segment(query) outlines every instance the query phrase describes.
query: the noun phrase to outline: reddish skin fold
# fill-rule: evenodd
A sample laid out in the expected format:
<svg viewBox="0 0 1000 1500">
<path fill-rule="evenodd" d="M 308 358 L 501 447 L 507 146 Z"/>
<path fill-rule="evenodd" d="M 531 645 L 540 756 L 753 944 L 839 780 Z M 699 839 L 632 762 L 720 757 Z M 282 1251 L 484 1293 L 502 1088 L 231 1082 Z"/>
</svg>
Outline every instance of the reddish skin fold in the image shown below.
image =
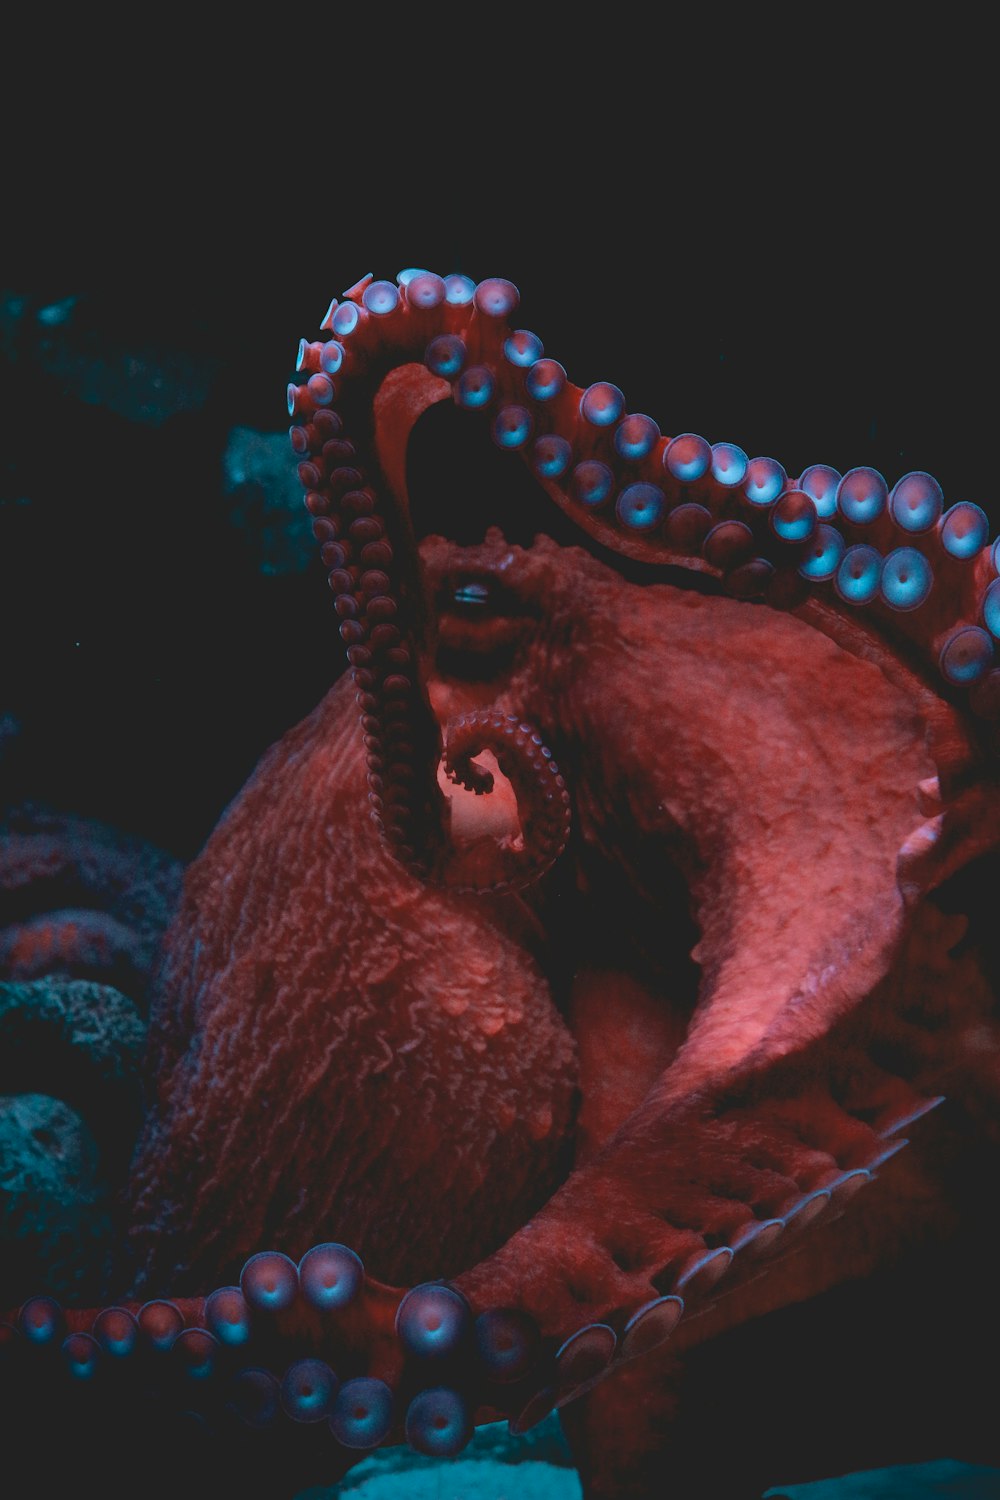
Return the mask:
<svg viewBox="0 0 1000 1500">
<path fill-rule="evenodd" d="M 405 1287 L 445 1276 L 478 1316 L 498 1307 L 529 1315 L 542 1335 L 538 1360 L 509 1385 L 457 1374 L 477 1420 L 508 1416 L 520 1431 L 560 1404 L 588 1496 L 644 1495 L 655 1485 L 696 1483 L 670 1431 L 682 1354 L 745 1323 L 890 1264 L 906 1240 L 932 1231 L 964 1122 L 995 1132 L 995 995 L 963 917 L 943 912 L 933 893 L 1000 844 L 1000 801 L 988 685 L 973 699 L 935 674 L 938 650 L 971 618 L 992 576 L 987 548 L 960 568 L 923 541 L 939 570 L 927 605 L 896 617 L 882 604 L 853 610 L 797 572 L 801 558 L 727 485 L 670 471 L 670 439 L 624 461 L 573 385 L 533 402 L 524 367 L 502 352 L 513 329 L 506 283 L 483 283 L 472 313 L 418 279 L 386 314 L 366 308 L 367 281 L 351 291 L 360 316 L 349 336 L 303 347 L 293 437 L 354 673 L 268 753 L 189 871 L 155 982 L 149 1047 L 150 1109 L 130 1175 L 127 1250 L 112 1290 L 136 1311 L 144 1298 L 174 1297 L 189 1326 L 204 1324 L 204 1297 L 265 1247 L 299 1259 L 315 1242 L 342 1241 L 362 1255 L 369 1280 L 335 1327 L 299 1303 L 257 1336 L 258 1363 L 320 1355 L 409 1395 L 418 1386 L 393 1324 Z M 432 340 L 461 335 L 468 370 L 493 372 L 503 433 L 516 430 L 520 400 L 537 434 L 561 437 L 579 463 L 600 462 L 664 513 L 646 530 L 574 502 L 569 476 L 539 483 L 612 560 L 540 537 L 523 550 L 494 529 L 474 548 L 412 537 L 404 476 L 412 425 L 453 387 L 419 361 Z M 669 582 L 626 582 L 612 554 L 687 569 L 690 582 L 720 578 L 732 598 Z M 705 538 L 680 506 L 700 506 L 725 533 Z M 357 1456 L 315 1457 L 306 1464 L 331 1479 Z M 890 547 L 888 511 L 864 538 Z M 94 1311 L 69 1314 L 70 1329 L 89 1330 Z M 796 522 L 809 508 L 797 497 L 782 512 Z M 293 1489 L 295 1445 L 280 1448 Z M 402 1440 L 402 1404 L 388 1438 Z"/>
</svg>

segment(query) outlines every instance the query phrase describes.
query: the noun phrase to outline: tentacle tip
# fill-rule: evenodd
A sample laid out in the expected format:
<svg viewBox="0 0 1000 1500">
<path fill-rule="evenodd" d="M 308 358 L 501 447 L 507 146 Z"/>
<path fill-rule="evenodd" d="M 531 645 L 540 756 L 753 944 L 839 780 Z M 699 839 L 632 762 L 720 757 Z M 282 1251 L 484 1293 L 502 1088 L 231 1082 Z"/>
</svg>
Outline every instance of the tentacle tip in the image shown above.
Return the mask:
<svg viewBox="0 0 1000 1500">
<path fill-rule="evenodd" d="M 900 1131 L 906 1129 L 945 1102 L 946 1095 L 937 1095 L 923 1101 L 918 1105 L 895 1118 L 878 1130 L 879 1138 L 886 1139 L 893 1137 Z"/>
<path fill-rule="evenodd" d="M 517 1414 L 509 1419 L 508 1426 L 511 1434 L 517 1436 L 527 1433 L 547 1418 L 554 1408 L 556 1397 L 555 1387 L 547 1385 L 534 1394 Z"/>
</svg>

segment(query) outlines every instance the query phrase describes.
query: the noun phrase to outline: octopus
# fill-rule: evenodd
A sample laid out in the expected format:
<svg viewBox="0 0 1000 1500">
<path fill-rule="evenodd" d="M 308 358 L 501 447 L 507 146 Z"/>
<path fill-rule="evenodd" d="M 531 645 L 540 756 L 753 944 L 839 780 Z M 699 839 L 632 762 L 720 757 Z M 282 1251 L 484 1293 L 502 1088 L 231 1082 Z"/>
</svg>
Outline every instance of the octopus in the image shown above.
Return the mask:
<svg viewBox="0 0 1000 1500">
<path fill-rule="evenodd" d="M 221 1463 L 233 1493 L 277 1497 L 339 1478 L 370 1449 L 406 1440 L 421 1454 L 457 1455 L 478 1423 L 503 1419 L 523 1433 L 559 1409 L 587 1499 L 673 1492 L 755 1496 L 786 1473 L 788 1426 L 813 1420 L 836 1441 L 813 1443 L 818 1474 L 840 1454 L 872 1460 L 862 1351 L 854 1417 L 832 1420 L 829 1370 L 844 1384 L 833 1324 L 897 1278 L 927 1348 L 931 1265 L 975 1239 L 971 1166 L 996 1159 L 998 943 L 985 898 L 1000 852 L 1000 549 L 982 509 L 964 499 L 948 508 L 933 477 L 815 465 L 794 478 L 776 461 L 689 433 L 668 437 L 608 382 L 581 389 L 517 320 L 514 285 L 410 270 L 391 282 L 366 277 L 329 306 L 316 341 L 302 340 L 289 392 L 290 438 L 350 667 L 314 711 L 268 752 L 189 870 L 151 971 L 145 1105 L 100 1306 L 63 1306 L 41 1286 L 8 1313 L 2 1351 L 30 1400 L 105 1433 L 136 1432 L 144 1483 L 217 1483 Z M 534 508 L 527 537 L 469 493 L 475 539 L 421 534 L 407 475 L 414 435 L 441 404 L 493 444 L 506 486 Z M 919 1457 L 929 1439 L 881 1414 L 884 1455 Z M 20 927 L 11 942 L 43 957 L 62 941 Z M 178 1410 L 193 1421 L 183 1442 L 164 1424 Z M 900 1338 L 893 1379 L 912 1358 Z M 135 967 L 135 940 L 115 948 Z"/>
</svg>

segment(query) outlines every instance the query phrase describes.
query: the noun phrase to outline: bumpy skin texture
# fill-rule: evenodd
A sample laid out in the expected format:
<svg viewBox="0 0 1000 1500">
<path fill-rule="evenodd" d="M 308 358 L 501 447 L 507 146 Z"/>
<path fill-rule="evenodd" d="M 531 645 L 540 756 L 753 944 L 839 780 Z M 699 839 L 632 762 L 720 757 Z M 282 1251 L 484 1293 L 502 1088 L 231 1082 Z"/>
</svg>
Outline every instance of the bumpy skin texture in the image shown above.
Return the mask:
<svg viewBox="0 0 1000 1500">
<path fill-rule="evenodd" d="M 137 1289 L 195 1292 L 266 1244 L 299 1257 L 334 1225 L 380 1279 L 404 1283 L 459 1271 L 512 1233 L 554 1188 L 569 1131 L 575 1071 L 572 1043 L 540 971 L 501 913 L 421 883 L 398 867 L 375 835 L 365 807 L 363 764 L 350 683 L 344 680 L 303 724 L 269 753 L 189 874 L 153 1001 L 155 1108 L 138 1150 L 131 1187 Z"/>
<path fill-rule="evenodd" d="M 190 870 L 154 988 L 148 1065 L 155 1092 L 130 1177 L 127 1240 L 110 1292 L 134 1298 L 174 1296 L 189 1327 L 206 1324 L 205 1292 L 238 1278 L 244 1258 L 267 1247 L 299 1259 L 315 1241 L 341 1241 L 361 1252 L 371 1279 L 342 1327 L 297 1304 L 240 1357 L 273 1369 L 314 1352 L 398 1391 L 397 1440 L 411 1393 L 444 1382 L 462 1391 L 475 1417 L 507 1415 L 518 1429 L 563 1404 L 588 1495 L 645 1495 L 666 1484 L 694 1487 L 705 1456 L 684 1451 L 671 1427 L 682 1355 L 751 1321 L 890 1264 L 910 1240 L 956 1226 L 948 1184 L 967 1131 L 995 1134 L 995 999 L 980 930 L 955 913 L 965 866 L 995 856 L 1000 823 L 989 697 L 936 679 L 926 663 L 969 620 L 992 565 L 973 558 L 949 595 L 950 553 L 929 606 L 900 622 L 792 588 L 800 550 L 747 574 L 743 532 L 685 554 L 679 525 L 663 550 L 542 485 L 595 540 L 635 559 L 684 567 L 667 582 L 627 579 L 610 563 L 542 536 L 523 550 L 495 530 L 473 549 L 431 537 L 416 553 L 405 510 L 405 446 L 413 421 L 448 389 L 434 369 L 384 378 L 441 325 L 411 325 L 345 361 L 347 408 L 375 417 L 357 452 L 315 406 L 323 381 L 293 397 L 307 487 L 355 673 L 270 752 Z M 470 1361 L 415 1367 L 392 1327 L 405 1284 L 447 1275 L 477 1315 L 514 1308 L 541 1331 L 539 1356 L 515 1382 L 490 1384 Z M 475 736 L 507 760 L 512 788 L 476 797 Z M 490 369 L 504 334 L 491 325 L 464 335 Z M 706 480 L 697 505 L 732 520 L 731 498 Z M 318 1458 L 313 1444 L 306 1467 L 330 1479 L 354 1452 Z M 718 581 L 739 596 L 770 590 L 795 613 L 720 595 Z M 467 791 L 437 783 L 442 739 Z M 662 505 L 692 504 L 677 476 L 666 478 Z M 583 422 L 574 455 L 607 452 Z M 562 785 L 572 799 L 573 829 L 563 850 Z M 294 1446 L 280 1449 L 289 1489 L 298 1477 Z M 764 1481 L 729 1455 L 751 1494 Z M 70 1328 L 88 1329 L 93 1313 L 70 1313 Z M 915 1145 L 894 1161 L 911 1122 Z"/>
</svg>

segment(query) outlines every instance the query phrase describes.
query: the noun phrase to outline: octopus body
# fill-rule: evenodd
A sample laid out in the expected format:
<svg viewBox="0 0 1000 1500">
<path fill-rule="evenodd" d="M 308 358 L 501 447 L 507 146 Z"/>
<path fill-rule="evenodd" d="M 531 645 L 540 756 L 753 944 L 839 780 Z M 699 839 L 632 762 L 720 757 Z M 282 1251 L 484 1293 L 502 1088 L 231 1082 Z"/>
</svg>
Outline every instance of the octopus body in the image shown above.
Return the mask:
<svg viewBox="0 0 1000 1500">
<path fill-rule="evenodd" d="M 997 548 L 982 510 L 964 500 L 947 510 L 933 478 L 816 466 L 791 479 L 779 463 L 686 433 L 669 439 L 607 382 L 580 390 L 516 319 L 512 284 L 411 271 L 391 283 L 365 278 L 328 309 L 320 340 L 302 342 L 290 394 L 291 439 L 352 671 L 263 760 L 188 872 L 153 983 L 146 1071 L 151 1084 L 105 1309 L 63 1310 L 42 1294 L 13 1312 L 7 1346 L 43 1384 L 60 1360 L 82 1384 L 127 1368 L 166 1405 L 194 1406 L 264 1495 L 342 1474 L 366 1449 L 406 1437 L 421 1453 L 459 1453 L 476 1422 L 506 1416 L 519 1432 L 561 1407 L 588 1497 L 693 1486 L 706 1457 L 684 1440 L 682 1364 L 742 1328 L 892 1265 L 908 1245 L 954 1227 L 953 1174 L 969 1137 L 994 1143 L 996 1094 L 995 940 L 970 897 L 1000 846 Z M 501 521 L 472 546 L 417 535 L 407 493 L 407 451 L 417 421 L 442 400 L 484 425 L 589 545 L 508 541 Z M 777 1476 L 731 1453 L 714 1460 L 735 1497 Z"/>
</svg>

